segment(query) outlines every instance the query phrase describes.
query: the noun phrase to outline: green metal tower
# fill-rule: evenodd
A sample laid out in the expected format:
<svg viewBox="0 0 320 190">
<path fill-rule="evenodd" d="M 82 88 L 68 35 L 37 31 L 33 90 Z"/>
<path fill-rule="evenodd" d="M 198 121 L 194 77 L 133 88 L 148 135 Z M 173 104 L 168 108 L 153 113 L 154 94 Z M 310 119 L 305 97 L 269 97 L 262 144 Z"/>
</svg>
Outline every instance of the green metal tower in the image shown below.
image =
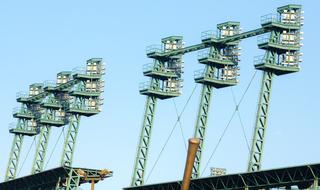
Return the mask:
<svg viewBox="0 0 320 190">
<path fill-rule="evenodd" d="M 57 82 L 46 82 L 45 85 L 44 90 L 51 93 L 42 101 L 41 106 L 42 110 L 40 115 L 37 121 L 40 124 L 41 128 L 38 141 L 34 159 L 32 166 L 32 170 L 31 173 L 33 174 L 41 172 L 44 168 L 44 164 L 51 130 L 51 127 L 62 127 L 68 122 L 68 118 L 66 118 L 66 114 L 64 105 L 68 104 L 68 98 L 67 89 L 73 86 L 76 81 L 70 81 L 71 76 L 71 72 L 61 72 L 57 74 Z"/>
<path fill-rule="evenodd" d="M 21 103 L 21 108 L 15 109 L 13 115 L 18 121 L 15 128 L 12 126 L 9 131 L 15 135 L 9 158 L 5 180 L 6 181 L 15 179 L 17 172 L 24 136 L 34 136 L 39 134 L 39 139 L 32 167 L 32 175 L 43 171 L 45 158 L 50 135 L 51 127 L 61 127 L 69 123 L 70 126 L 66 137 L 64 151 L 61 165 L 71 166 L 74 148 L 76 141 L 76 137 L 79 125 L 80 115 L 91 116 L 100 112 L 103 101 L 100 94 L 103 92 L 104 82 L 101 77 L 105 72 L 105 68 L 101 58 L 94 58 L 87 61 L 87 67 L 83 70 L 78 70 L 72 74 L 71 72 L 64 72 L 58 73 L 56 83 L 37 83 L 30 85 L 29 94 L 23 93 L 19 93 L 16 100 Z"/>
<path fill-rule="evenodd" d="M 210 100 L 208 99 L 211 95 L 212 87 L 219 88 L 235 85 L 237 82 L 236 78 L 238 69 L 237 64 L 232 63 L 238 59 L 231 56 L 239 56 L 235 52 L 240 40 L 269 32 L 268 28 L 261 28 L 243 33 L 239 33 L 238 22 L 228 22 L 217 26 L 221 33 L 219 38 L 211 32 L 204 32 L 201 43 L 187 47 L 183 47 L 182 42 L 182 37 L 178 36 L 173 36 L 162 39 L 162 47 L 152 45 L 147 48 L 147 56 L 155 61 L 150 64 L 144 65 L 144 75 L 151 77 L 150 81 L 145 83 L 140 83 L 140 93 L 147 96 L 146 105 L 135 162 L 131 186 L 139 186 L 144 184 L 144 178 L 152 127 L 157 99 L 166 99 L 176 97 L 180 95 L 181 76 L 183 66 L 182 55 L 188 53 L 208 48 L 210 48 L 209 53 L 198 60 L 207 66 L 205 71 L 195 73 L 195 78 L 196 82 L 204 84 L 207 89 L 201 94 L 204 94 L 200 107 L 208 105 Z M 198 125 L 196 124 L 195 136 L 204 137 L 204 130 L 206 123 L 201 117 L 207 117 L 207 113 L 202 113 L 202 107 L 199 113 Z M 199 165 L 201 157 L 201 149 L 198 153 L 197 165 L 194 169 L 194 177 L 198 175 Z M 223 60 L 222 56 L 228 59 Z M 232 26 L 236 28 L 227 28 Z M 205 108 L 206 112 L 209 110 Z"/>
<path fill-rule="evenodd" d="M 13 141 L 5 176 L 5 181 L 11 180 L 15 178 L 17 174 L 19 163 L 20 155 L 23 143 L 24 136 L 33 136 L 38 134 L 38 126 L 37 126 L 35 113 L 39 112 L 39 107 L 40 107 L 38 103 L 35 104 L 31 98 L 40 99 L 39 95 L 43 90 L 43 84 L 39 83 L 36 83 L 29 86 L 29 95 L 25 93 L 18 93 L 17 97 L 17 101 L 21 103 L 21 107 L 14 110 L 13 117 L 19 119 L 14 129 L 14 125 L 9 130 L 10 133 L 14 134 L 14 139 Z"/>
<path fill-rule="evenodd" d="M 98 114 L 101 110 L 101 106 L 103 103 L 103 99 L 101 96 L 103 91 L 104 83 L 102 77 L 105 73 L 105 67 L 103 63 L 101 58 L 93 58 L 87 61 L 87 65 L 85 69 L 78 70 L 72 75 L 73 79 L 78 81 L 78 83 L 74 85 L 69 94 L 70 96 L 69 104 L 66 110 L 69 115 L 69 126 L 67 134 L 65 139 L 63 151 L 60 164 L 62 166 L 72 166 L 73 156 L 79 128 L 80 122 L 80 116 L 84 116 L 89 117 Z"/>
<path fill-rule="evenodd" d="M 140 88 L 140 93 L 147 96 L 146 105 L 144 115 L 137 152 L 131 184 L 131 186 L 136 186 L 143 185 L 150 143 L 152 129 L 157 101 L 157 99 L 166 99 L 176 97 L 180 95 L 180 91 L 182 80 L 181 78 L 183 65 L 182 54 L 179 54 L 171 56 L 163 56 L 159 54 L 170 52 L 181 49 L 183 45 L 181 36 L 172 36 L 162 39 L 162 46 L 149 46 L 147 50 L 147 55 L 149 58 L 153 58 L 153 62 L 149 64 L 144 65 L 143 70 L 143 74 L 151 78 L 149 82 L 141 83 Z"/>
<path fill-rule="evenodd" d="M 198 111 L 197 118 L 195 126 L 194 137 L 200 139 L 200 144 L 196 155 L 192 173 L 192 178 L 199 178 L 201 158 L 204 147 L 204 140 L 205 136 L 210 105 L 211 100 L 213 92 L 213 88 L 217 89 L 236 85 L 238 83 L 237 78 L 238 74 L 239 48 L 239 41 L 232 42 L 223 44 L 215 44 L 210 47 L 208 51 L 202 51 L 198 56 L 199 63 L 205 64 L 205 70 L 195 71 L 195 82 L 202 84 L 202 88 L 200 96 L 200 103 Z M 225 22 L 217 25 L 218 33 L 213 33 L 209 31 L 204 32 L 202 36 L 203 41 L 205 41 L 209 38 L 216 38 L 220 39 L 236 35 L 240 33 L 240 22 Z"/>
<path fill-rule="evenodd" d="M 261 17 L 261 23 L 262 27 L 271 30 L 267 37 L 258 38 L 258 48 L 266 50 L 265 55 L 255 58 L 255 68 L 263 71 L 263 75 L 261 87 L 258 107 L 255 125 L 248 167 L 248 171 L 256 171 L 261 169 L 261 164 L 265 139 L 265 135 L 267 126 L 268 114 L 270 106 L 270 99 L 273 79 L 275 75 L 283 75 L 293 73 L 299 71 L 300 53 L 301 41 L 301 34 L 300 30 L 303 23 L 303 17 L 300 5 L 295 5 L 292 4 L 285 6 L 277 8 L 277 14 L 271 14 Z"/>
<path fill-rule="evenodd" d="M 207 31 L 202 34 L 202 43 L 186 47 L 181 47 L 169 50 L 163 47 L 159 48 L 152 46 L 147 50 L 147 56 L 154 59 L 154 63 L 144 66 L 144 75 L 152 77 L 150 82 L 141 84 L 140 93 L 148 96 L 140 138 L 131 186 L 138 186 L 144 184 L 144 176 L 150 140 L 155 108 L 157 99 L 164 99 L 174 97 L 179 95 L 171 91 L 169 95 L 163 92 L 168 90 L 165 81 L 174 78 L 169 76 L 166 67 L 166 62 L 172 58 L 188 53 L 205 49 L 209 49 L 204 53 L 200 53 L 199 62 L 206 65 L 204 70 L 195 72 L 195 82 L 202 84 L 202 88 L 199 108 L 195 128 L 194 136 L 201 139 L 201 143 L 197 153 L 193 169 L 193 178 L 197 178 L 199 175 L 201 156 L 203 150 L 205 133 L 213 88 L 222 88 L 235 85 L 237 84 L 239 54 L 238 47 L 240 40 L 256 36 L 270 32 L 271 38 L 267 38 L 267 41 L 259 42 L 259 48 L 267 50 L 266 55 L 256 60 L 255 68 L 264 71 L 263 83 L 261 93 L 255 134 L 251 154 L 250 164 L 262 159 L 257 155 L 262 155 L 262 149 L 265 126 L 269 104 L 270 93 L 273 75 L 280 75 L 299 71 L 299 66 L 298 68 L 300 43 L 296 43 L 299 38 L 300 41 L 301 13 L 301 9 L 299 5 L 287 5 L 289 6 L 279 7 L 277 16 L 266 16 L 262 17 L 262 27 L 249 31 L 240 33 L 238 22 L 228 22 L 217 25 L 218 33 Z"/>
</svg>

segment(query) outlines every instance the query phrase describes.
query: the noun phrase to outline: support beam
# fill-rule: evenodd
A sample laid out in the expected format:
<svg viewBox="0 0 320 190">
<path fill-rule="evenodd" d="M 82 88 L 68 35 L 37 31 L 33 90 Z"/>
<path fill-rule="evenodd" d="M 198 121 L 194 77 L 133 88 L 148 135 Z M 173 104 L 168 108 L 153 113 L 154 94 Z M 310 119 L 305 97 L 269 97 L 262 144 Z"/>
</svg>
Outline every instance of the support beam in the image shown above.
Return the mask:
<svg viewBox="0 0 320 190">
<path fill-rule="evenodd" d="M 80 175 L 73 169 L 71 169 L 68 176 L 69 176 L 66 182 L 66 187 L 59 188 L 59 190 L 71 190 L 78 189 L 80 185 Z"/>
<path fill-rule="evenodd" d="M 224 44 L 226 43 L 233 42 L 244 39 L 260 35 L 265 33 L 270 32 L 270 29 L 266 28 L 260 28 L 256 29 L 249 31 L 241 33 L 236 35 L 230 36 L 226 38 L 222 38 L 218 40 L 218 43 L 224 43 Z"/>
<path fill-rule="evenodd" d="M 226 189 L 233 190 L 241 190 L 248 189 L 252 190 L 263 189 L 272 189 L 274 188 L 279 189 L 290 188 L 292 189 L 297 187 L 300 189 L 304 189 L 311 188 L 315 184 L 315 180 L 319 179 L 320 175 L 320 163 L 316 164 L 290 167 L 260 171 L 241 173 L 231 174 L 220 176 L 216 176 L 194 179 L 192 179 L 189 190 L 222 190 Z M 137 187 L 129 187 L 123 189 L 125 190 L 180 190 L 181 186 L 181 181 L 173 181 L 164 183 L 150 184 L 146 185 Z M 314 173 L 315 177 L 311 174 Z"/>
<path fill-rule="evenodd" d="M 78 114 L 71 114 L 69 122 L 70 122 L 69 125 L 68 131 L 66 136 L 65 139 L 64 145 L 63 152 L 60 165 L 62 166 L 66 166 L 71 167 L 72 165 L 74 153 L 75 146 L 77 138 L 79 128 L 80 124 L 80 115 Z"/>
<path fill-rule="evenodd" d="M 147 96 L 147 98 L 144 116 L 143 122 L 141 130 L 139 143 L 138 147 L 137 152 L 134 168 L 131 184 L 131 186 L 139 186 L 144 184 L 144 180 L 145 172 L 147 161 L 148 154 L 150 143 L 151 133 L 153 124 L 156 105 L 157 101 L 157 97 Z"/>
<path fill-rule="evenodd" d="M 79 190 L 82 184 L 87 184 L 91 183 L 93 178 L 95 184 L 96 184 L 105 179 L 113 176 L 113 172 L 106 169 L 99 170 L 95 169 L 83 168 L 61 167 L 57 167 L 59 168 L 55 168 L 37 173 L 33 175 L 29 175 L 12 180 L 0 183 L 0 189 L 3 190 Z"/>
<path fill-rule="evenodd" d="M 194 137 L 199 139 L 200 141 L 199 147 L 198 147 L 192 172 L 192 178 L 198 178 L 200 175 L 200 165 L 202 152 L 204 147 L 204 143 L 203 143 L 205 136 L 205 132 L 207 125 L 208 116 L 210 105 L 210 103 L 213 91 L 213 87 L 209 85 L 203 84 L 202 87 L 200 103 L 198 111 L 194 135 Z"/>
<path fill-rule="evenodd" d="M 264 145 L 265 135 L 267 124 L 268 114 L 270 106 L 270 99 L 271 95 L 272 81 L 274 74 L 271 72 L 264 71 L 263 74 L 262 82 L 261 87 L 258 107 L 253 137 L 252 141 L 252 145 L 250 153 L 249 162 L 247 171 L 249 172 L 256 171 L 260 170 L 261 166 L 261 162 L 262 158 Z"/>
<path fill-rule="evenodd" d="M 196 51 L 210 47 L 214 44 L 225 44 L 230 42 L 234 42 L 240 40 L 256 36 L 269 32 L 270 32 L 270 29 L 268 28 L 259 28 L 250 31 L 244 32 L 239 34 L 224 38 L 212 39 L 212 41 L 209 40 L 208 42 L 198 44 L 172 51 L 159 53 L 158 54 L 159 57 L 167 57 L 172 56 L 181 55 L 192 52 Z"/>
<path fill-rule="evenodd" d="M 29 136 L 33 136 L 37 134 L 38 133 L 33 114 L 30 110 L 32 110 L 32 106 L 28 104 L 22 104 L 21 106 L 16 113 L 13 114 L 18 120 L 16 127 L 9 130 L 10 133 L 14 134 L 14 137 L 10 154 L 9 155 L 9 159 L 5 176 L 5 181 L 7 181 L 12 180 L 16 178 L 17 172 L 19 165 L 19 161 L 22 148 L 23 144 L 24 137 L 25 135 Z"/>
<path fill-rule="evenodd" d="M 198 147 L 192 172 L 192 178 L 198 178 L 200 175 L 200 169 L 201 159 L 204 147 L 204 143 L 208 119 L 210 104 L 213 92 L 213 88 L 217 89 L 232 86 L 237 84 L 238 69 L 237 65 L 239 60 L 239 50 L 238 46 L 239 42 L 236 42 L 232 44 L 226 44 L 222 47 L 219 47 L 214 44 L 210 48 L 208 53 L 200 54 L 198 61 L 201 63 L 206 65 L 203 74 L 199 76 L 195 76 L 195 81 L 202 84 L 202 88 L 200 101 L 196 123 L 195 127 L 194 138 L 198 138 L 200 141 L 199 147 Z M 220 35 L 216 38 L 223 39 L 227 39 L 231 38 L 235 35 L 239 36 L 240 28 L 240 22 L 227 22 L 216 25 Z"/>
<path fill-rule="evenodd" d="M 39 138 L 35 155 L 32 167 L 32 169 L 31 173 L 34 174 L 38 173 L 43 171 L 44 167 L 44 163 L 45 161 L 48 144 L 51 131 L 51 127 L 47 125 L 48 126 L 42 126 L 41 129 L 39 136 Z"/>
<path fill-rule="evenodd" d="M 314 190 L 318 190 L 319 185 L 318 184 L 318 180 L 320 179 L 316 178 L 315 179 L 313 183 L 312 189 Z"/>
<path fill-rule="evenodd" d="M 15 134 L 14 137 L 11 150 L 9 157 L 9 161 L 7 167 L 5 178 L 5 181 L 7 181 L 15 179 L 17 174 L 18 167 L 20 156 L 21 151 L 24 138 L 24 135 L 20 134 Z"/>
</svg>

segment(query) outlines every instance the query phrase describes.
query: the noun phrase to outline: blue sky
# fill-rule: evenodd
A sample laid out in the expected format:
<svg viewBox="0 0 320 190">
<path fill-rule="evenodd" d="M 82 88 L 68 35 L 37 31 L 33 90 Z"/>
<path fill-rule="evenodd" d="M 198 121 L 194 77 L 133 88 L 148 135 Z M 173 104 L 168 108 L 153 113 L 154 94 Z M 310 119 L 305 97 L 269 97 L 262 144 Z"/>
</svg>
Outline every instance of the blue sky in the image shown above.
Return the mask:
<svg viewBox="0 0 320 190">
<path fill-rule="evenodd" d="M 318 36 L 318 1 L 278 1 L 262 0 L 258 1 L 242 0 L 219 1 L 213 0 L 186 1 L 178 0 L 149 1 L 145 0 L 133 1 L 53 1 L 49 2 L 39 1 L 4 1 L 0 1 L 0 36 L 1 74 L 2 88 L 0 96 L 1 106 L 0 148 L 1 152 L 0 163 L 0 173 L 4 176 L 13 137 L 8 131 L 8 124 L 14 121 L 11 112 L 18 105 L 15 100 L 16 92 L 26 91 L 31 83 L 55 79 L 56 73 L 84 65 L 86 60 L 93 57 L 102 57 L 107 64 L 106 85 L 104 94 L 105 100 L 102 114 L 89 118 L 82 118 L 75 155 L 74 166 L 93 168 L 107 168 L 114 171 L 114 176 L 98 184 L 95 189 L 119 189 L 129 185 L 131 178 L 133 165 L 146 97 L 138 94 L 138 83 L 149 80 L 142 73 L 142 65 L 151 61 L 145 54 L 145 47 L 151 44 L 159 44 L 162 38 L 171 35 L 182 35 L 187 46 L 201 42 L 201 31 L 214 29 L 218 23 L 230 20 L 239 21 L 244 31 L 259 28 L 261 15 L 275 12 L 277 7 L 290 3 L 302 4 L 305 12 L 304 41 L 301 72 L 275 78 L 273 87 L 263 163 L 263 169 L 319 162 L 318 135 L 320 131 L 317 121 L 319 117 L 320 95 L 318 74 L 320 66 L 317 62 L 320 40 Z M 227 173 L 242 172 L 246 170 L 248 159 L 248 150 L 239 120 L 235 117 L 208 166 L 227 168 Z M 230 88 L 214 90 L 202 166 L 207 162 L 235 107 Z M 147 183 L 154 183 L 182 178 L 186 152 L 179 127 L 177 127 Z M 160 101 L 157 108 L 147 172 L 147 177 L 177 118 L 173 101 L 173 100 Z M 232 89 L 239 100 L 255 71 L 253 65 L 253 57 L 264 53 L 257 48 L 257 39 L 254 37 L 241 42 L 242 51 L 240 66 L 241 70 L 240 83 Z M 240 107 L 240 111 L 244 126 L 246 136 L 251 139 L 257 104 L 261 75 L 258 71 Z M 175 99 L 179 112 L 184 106 L 194 87 L 193 72 L 204 67 L 197 63 L 197 53 L 184 55 L 185 67 L 183 95 Z M 200 85 L 198 86 L 181 119 L 182 129 L 186 138 L 192 136 L 199 100 Z M 26 137 L 20 163 L 25 160 L 20 176 L 30 174 L 35 145 L 31 146 L 33 139 Z M 58 166 L 62 149 L 62 139 L 54 152 L 52 148 L 62 130 L 55 128 L 51 136 L 48 154 L 54 153 L 47 168 Z M 25 159 L 30 145 L 32 150 L 29 156 Z M 206 170 L 202 176 L 207 176 L 210 170 Z"/>
</svg>

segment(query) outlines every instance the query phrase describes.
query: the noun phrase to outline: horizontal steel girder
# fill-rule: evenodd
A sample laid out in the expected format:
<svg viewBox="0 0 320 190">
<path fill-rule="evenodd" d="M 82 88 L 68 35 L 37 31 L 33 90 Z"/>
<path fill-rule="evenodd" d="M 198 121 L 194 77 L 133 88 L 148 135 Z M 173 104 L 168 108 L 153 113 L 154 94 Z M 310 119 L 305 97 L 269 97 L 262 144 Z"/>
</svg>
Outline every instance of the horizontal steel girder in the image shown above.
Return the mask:
<svg viewBox="0 0 320 190">
<path fill-rule="evenodd" d="M 320 175 L 320 163 L 309 165 L 297 166 L 285 168 L 275 169 L 253 172 L 234 174 L 220 176 L 201 178 L 191 180 L 190 190 L 213 190 L 232 189 L 236 190 L 245 189 L 255 190 L 260 189 L 266 189 L 273 188 L 298 186 L 299 189 L 305 189 L 310 187 L 319 179 Z M 173 182 L 157 184 L 145 185 L 137 187 L 128 187 L 123 190 L 180 190 L 181 181 L 175 181 Z"/>
<path fill-rule="evenodd" d="M 245 32 L 232 36 L 224 38 L 216 39 L 212 41 L 204 42 L 199 44 L 193 45 L 187 47 L 172 51 L 168 52 L 157 53 L 159 57 L 166 57 L 184 54 L 191 52 L 196 51 L 210 47 L 213 43 L 220 44 L 225 44 L 231 42 L 233 42 L 247 38 L 248 38 L 270 32 L 270 29 L 268 28 L 259 28 L 257 29 Z"/>
<path fill-rule="evenodd" d="M 70 177 L 71 172 L 71 177 L 78 178 L 76 186 L 80 186 L 82 184 L 92 182 L 87 179 L 92 178 L 100 178 L 100 180 L 113 176 L 113 172 L 111 171 L 105 175 L 103 175 L 101 170 L 82 168 L 63 167 L 59 167 L 53 169 L 47 170 L 36 174 L 18 178 L 11 180 L 6 182 L 0 183 L 0 189 L 3 190 L 55 190 L 57 186 L 58 182 L 65 183 Z M 86 176 L 80 174 L 83 172 L 86 173 Z M 82 171 L 78 173 L 77 171 Z"/>
</svg>

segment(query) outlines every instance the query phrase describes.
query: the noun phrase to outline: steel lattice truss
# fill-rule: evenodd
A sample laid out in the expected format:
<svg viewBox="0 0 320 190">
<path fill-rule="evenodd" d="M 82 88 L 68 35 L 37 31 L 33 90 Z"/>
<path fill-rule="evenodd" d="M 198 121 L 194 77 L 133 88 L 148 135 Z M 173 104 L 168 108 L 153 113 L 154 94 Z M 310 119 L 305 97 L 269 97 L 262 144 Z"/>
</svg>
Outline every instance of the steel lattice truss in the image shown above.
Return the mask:
<svg viewBox="0 0 320 190">
<path fill-rule="evenodd" d="M 259 189 L 282 188 L 286 188 L 288 189 L 292 187 L 295 188 L 304 189 L 312 187 L 314 184 L 314 188 L 317 189 L 317 183 L 320 176 L 320 164 L 314 164 L 312 165 L 307 165 L 284 168 L 268 170 L 253 172 L 234 174 L 212 177 L 193 179 L 190 185 L 190 190 L 216 190 L 231 189 L 236 190 L 247 189 L 254 190 Z M 180 190 L 181 181 L 177 181 L 173 182 L 163 183 L 157 184 L 145 185 L 138 187 L 132 187 L 124 188 L 124 190 Z"/>
<path fill-rule="evenodd" d="M 199 174 L 201 162 L 201 156 L 204 147 L 205 133 L 207 126 L 207 121 L 212 93 L 212 87 L 217 89 L 237 85 L 239 54 L 239 42 L 244 39 L 264 34 L 268 36 L 259 36 L 258 41 L 258 47 L 266 51 L 264 55 L 255 59 L 255 68 L 264 72 L 258 111 L 256 117 L 256 123 L 253 136 L 252 147 L 248 167 L 248 171 L 254 171 L 259 170 L 261 166 L 266 129 L 270 104 L 270 98 L 272 79 L 274 75 L 281 75 L 293 73 L 299 71 L 300 53 L 300 30 L 303 23 L 302 9 L 300 5 L 289 4 L 278 8 L 276 14 L 269 14 L 261 17 L 261 28 L 245 32 L 240 32 L 240 23 L 231 21 L 223 23 L 217 25 L 217 31 L 206 31 L 202 33 L 201 43 L 184 48 L 181 42 L 182 36 L 171 36 L 161 40 L 162 46 L 157 46 L 153 45 L 147 48 L 147 57 L 154 59 L 154 64 L 145 66 L 143 72 L 145 76 L 151 77 L 150 82 L 145 83 L 141 86 L 140 93 L 147 96 L 162 99 L 174 98 L 180 95 L 182 66 L 182 56 L 187 53 L 207 49 L 207 53 L 199 53 L 198 62 L 205 65 L 205 70 L 195 72 L 195 82 L 200 83 L 207 92 L 202 92 L 195 128 L 194 137 L 200 138 L 200 145 L 196 157 L 192 173 L 192 178 L 197 178 Z M 142 154 L 138 150 L 136 159 L 143 160 L 143 165 L 136 160 L 131 185 L 135 186 L 143 184 L 148 154 Z M 147 143 L 143 144 L 143 136 L 140 136 L 139 147 L 143 147 L 149 148 L 151 136 L 149 134 Z M 147 127 L 152 129 L 152 123 Z M 143 124 L 143 129 L 147 126 Z"/>
<path fill-rule="evenodd" d="M 5 177 L 5 181 L 12 180 L 16 177 L 19 164 L 20 154 L 22 148 L 24 136 L 34 136 L 39 134 L 39 138 L 31 172 L 33 174 L 40 172 L 44 169 L 44 164 L 50 135 L 51 127 L 62 127 L 69 124 L 68 131 L 66 137 L 61 162 L 61 166 L 72 166 L 73 157 L 80 121 L 80 117 L 84 116 L 88 117 L 99 113 L 103 102 L 101 95 L 103 91 L 104 83 L 102 77 L 105 73 L 104 63 L 101 58 L 94 58 L 87 60 L 86 68 L 77 69 L 72 72 L 65 71 L 58 73 L 56 82 L 36 83 L 29 86 L 29 93 L 19 94 L 16 100 L 22 104 L 20 108 L 15 109 L 13 116 L 19 120 L 14 128 L 10 129 L 10 133 L 15 134 Z"/>
<path fill-rule="evenodd" d="M 114 172 L 110 171 L 106 172 L 102 170 L 91 169 L 83 168 L 74 168 L 64 166 L 66 167 L 61 167 L 41 172 L 31 175 L 0 183 L 0 189 L 3 190 L 58 190 L 62 189 L 67 190 L 71 190 L 78 189 L 81 184 L 91 182 L 90 179 L 96 179 L 96 182 L 112 176 Z"/>
<path fill-rule="evenodd" d="M 143 178 L 145 171 L 146 162 L 146 158 L 148 154 L 149 148 L 149 143 L 152 130 L 152 128 L 151 128 L 154 118 L 154 113 L 156 105 L 157 99 L 154 97 L 148 97 L 147 102 L 147 104 L 145 112 L 145 118 L 140 136 L 142 141 L 139 143 L 140 145 L 138 148 L 138 156 L 140 156 L 136 158 L 136 165 L 138 166 L 134 172 L 135 173 L 137 174 L 134 179 L 132 179 L 133 184 L 130 185 L 135 186 L 136 186 L 140 185 L 144 183 Z"/>
<path fill-rule="evenodd" d="M 192 177 L 193 178 L 198 178 L 199 174 L 201 157 L 202 156 L 202 152 L 204 145 L 203 140 L 204 142 L 205 134 L 206 130 L 205 129 L 207 125 L 208 116 L 210 105 L 211 97 L 213 89 L 210 85 L 203 84 L 202 88 L 200 104 L 196 125 L 195 129 L 194 136 L 195 137 L 200 139 L 200 142 L 199 147 L 197 151 L 193 168 Z"/>
<path fill-rule="evenodd" d="M 262 87 L 260 94 L 260 101 L 258 107 L 258 111 L 256 121 L 256 127 L 254 132 L 254 136 L 251 150 L 250 154 L 250 158 L 251 158 L 249 162 L 248 171 L 256 171 L 260 170 L 263 153 L 263 149 L 265 137 L 265 133 L 267 122 L 268 115 L 270 104 L 271 91 L 272 83 L 272 78 L 274 74 L 271 72 L 264 72 L 263 75 L 262 83 L 263 83 Z"/>
<path fill-rule="evenodd" d="M 200 146 L 197 152 L 192 175 L 193 180 L 190 187 L 191 190 L 240 189 L 264 189 L 284 187 L 289 188 L 295 186 L 302 188 L 317 187 L 319 175 L 319 164 L 301 166 L 263 171 L 258 171 L 261 167 L 271 92 L 272 80 L 275 75 L 284 75 L 300 71 L 300 31 L 303 21 L 301 6 L 291 4 L 277 8 L 277 14 L 268 15 L 261 17 L 261 28 L 245 32 L 240 32 L 240 22 L 226 22 L 217 25 L 217 33 L 210 31 L 203 32 L 200 44 L 185 47 L 181 36 L 172 36 L 162 39 L 161 47 L 152 46 L 147 49 L 147 56 L 154 61 L 144 66 L 143 73 L 151 79 L 147 82 L 140 85 L 140 93 L 147 96 L 147 102 L 140 137 L 131 185 L 141 187 L 130 187 L 125 189 L 161 190 L 168 189 L 180 189 L 180 182 L 175 182 L 150 185 L 143 185 L 151 139 L 151 134 L 155 113 L 157 99 L 167 99 L 180 96 L 182 87 L 183 61 L 182 57 L 184 54 L 205 49 L 210 51 L 199 56 L 198 62 L 205 65 L 205 69 L 195 73 L 195 82 L 203 85 L 194 136 L 200 139 Z M 100 113 L 101 96 L 103 85 L 101 78 L 104 73 L 100 58 L 87 60 L 87 69 L 76 73 L 66 72 L 58 73 L 57 84 L 53 86 L 36 83 L 30 86 L 29 95 L 18 96 L 17 101 L 21 103 L 21 108 L 14 112 L 13 116 L 18 119 L 17 125 L 9 131 L 15 135 L 13 142 L 4 183 L 0 184 L 0 189 L 57 189 L 77 189 L 80 184 L 86 182 L 79 169 L 71 168 L 81 115 L 87 117 Z M 213 88 L 217 89 L 236 85 L 238 81 L 239 42 L 240 40 L 267 33 L 269 36 L 258 39 L 258 48 L 266 50 L 264 55 L 255 60 L 255 68 L 263 72 L 260 96 L 248 168 L 249 173 L 236 174 L 198 179 L 203 149 L 211 98 L 213 93 Z M 44 163 L 51 127 L 60 127 L 69 125 L 61 161 L 63 167 L 43 172 Z M 32 169 L 32 175 L 23 178 L 15 179 L 24 137 L 40 134 Z M 97 175 L 97 171 L 83 169 L 90 175 Z M 26 181 L 33 181 L 28 185 Z"/>
</svg>

